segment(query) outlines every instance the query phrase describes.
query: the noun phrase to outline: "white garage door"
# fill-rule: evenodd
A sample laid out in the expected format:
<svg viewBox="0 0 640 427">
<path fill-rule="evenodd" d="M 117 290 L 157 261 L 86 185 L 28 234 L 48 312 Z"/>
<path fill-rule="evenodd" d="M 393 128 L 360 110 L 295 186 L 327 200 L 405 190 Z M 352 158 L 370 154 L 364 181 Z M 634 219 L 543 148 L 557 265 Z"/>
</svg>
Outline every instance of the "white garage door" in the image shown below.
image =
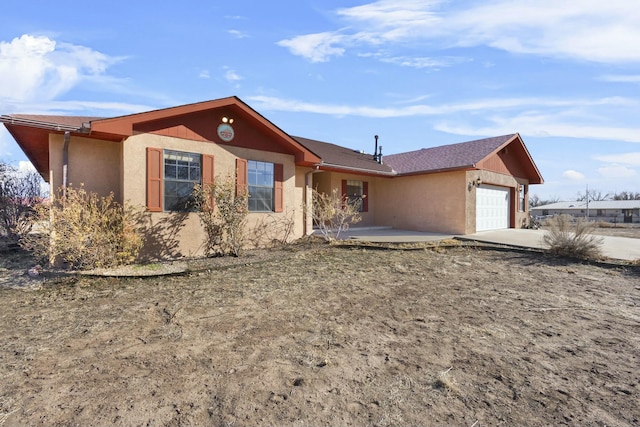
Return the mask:
<svg viewBox="0 0 640 427">
<path fill-rule="evenodd" d="M 510 215 L 509 210 L 509 188 L 489 186 L 481 186 L 476 189 L 476 232 L 490 230 L 509 228 L 509 219 Z"/>
</svg>

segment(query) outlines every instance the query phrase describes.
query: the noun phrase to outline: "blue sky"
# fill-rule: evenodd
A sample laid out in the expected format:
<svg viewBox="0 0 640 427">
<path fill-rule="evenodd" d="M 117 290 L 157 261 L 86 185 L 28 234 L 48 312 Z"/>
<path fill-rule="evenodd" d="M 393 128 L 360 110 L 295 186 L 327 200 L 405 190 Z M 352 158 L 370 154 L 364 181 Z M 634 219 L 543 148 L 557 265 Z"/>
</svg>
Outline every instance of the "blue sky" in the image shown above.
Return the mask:
<svg viewBox="0 0 640 427">
<path fill-rule="evenodd" d="M 0 16 L 0 114 L 23 113 L 104 116 L 108 117 L 236 95 L 288 133 L 372 152 L 376 133 L 386 154 L 519 132 L 546 181 L 530 190 L 541 197 L 571 200 L 588 186 L 601 192 L 640 191 L 640 11 L 635 0 L 488 0 L 466 1 L 408 0 L 352 1 L 348 0 L 190 1 L 171 2 L 114 0 L 106 2 L 3 0 L 3 12 Z M 0 159 L 16 163 L 27 159 L 3 127 L 0 131 Z"/>
</svg>

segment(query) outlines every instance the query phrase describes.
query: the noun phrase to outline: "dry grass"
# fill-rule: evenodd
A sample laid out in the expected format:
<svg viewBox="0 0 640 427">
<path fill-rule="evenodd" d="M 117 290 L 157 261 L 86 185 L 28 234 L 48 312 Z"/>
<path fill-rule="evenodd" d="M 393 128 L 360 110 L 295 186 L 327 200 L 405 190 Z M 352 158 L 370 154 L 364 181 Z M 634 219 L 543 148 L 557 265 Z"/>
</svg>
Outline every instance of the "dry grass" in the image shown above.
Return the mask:
<svg viewBox="0 0 640 427">
<path fill-rule="evenodd" d="M 334 246 L 308 243 L 262 252 L 266 256 L 203 260 L 197 271 L 181 276 L 130 279 L 71 277 L 34 288 L 1 289 L 0 340 L 0 419 L 7 425 L 255 425 L 345 425 L 360 426 L 411 425 L 638 425 L 639 348 L 633 334 L 640 326 L 637 270 L 607 269 L 534 254 L 499 252 L 460 247 L 390 249 Z"/>
<path fill-rule="evenodd" d="M 561 256 L 574 257 L 585 259 L 598 259 L 602 256 L 601 252 L 602 238 L 595 236 L 592 234 L 596 227 L 595 223 L 587 221 L 581 218 L 576 219 L 569 215 L 557 215 L 547 221 L 548 233 L 543 237 L 543 241 L 548 247 L 550 253 Z"/>
</svg>

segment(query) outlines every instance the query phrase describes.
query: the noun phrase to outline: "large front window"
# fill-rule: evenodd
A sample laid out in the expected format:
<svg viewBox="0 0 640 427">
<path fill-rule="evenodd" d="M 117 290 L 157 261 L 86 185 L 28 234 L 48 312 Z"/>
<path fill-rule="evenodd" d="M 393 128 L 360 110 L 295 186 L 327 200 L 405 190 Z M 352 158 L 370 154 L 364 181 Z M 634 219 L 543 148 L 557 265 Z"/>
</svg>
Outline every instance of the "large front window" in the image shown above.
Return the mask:
<svg viewBox="0 0 640 427">
<path fill-rule="evenodd" d="M 249 211 L 256 212 L 270 212 L 274 210 L 274 164 L 271 163 L 249 160 L 247 166 L 248 171 Z"/>
<path fill-rule="evenodd" d="M 163 155 L 164 159 L 164 211 L 189 211 L 192 207 L 191 203 L 194 184 L 201 184 L 201 157 L 199 154 L 167 150 L 165 150 Z"/>
</svg>

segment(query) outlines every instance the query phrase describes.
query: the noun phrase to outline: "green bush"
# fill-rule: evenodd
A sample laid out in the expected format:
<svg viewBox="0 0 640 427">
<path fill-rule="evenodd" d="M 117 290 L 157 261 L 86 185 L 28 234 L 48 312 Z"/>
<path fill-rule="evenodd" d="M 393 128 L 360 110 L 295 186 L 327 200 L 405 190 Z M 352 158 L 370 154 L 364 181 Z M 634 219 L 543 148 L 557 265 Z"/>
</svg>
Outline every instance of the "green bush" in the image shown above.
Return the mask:
<svg viewBox="0 0 640 427">
<path fill-rule="evenodd" d="M 548 231 L 543 238 L 543 241 L 548 247 L 549 252 L 556 255 L 581 258 L 586 259 L 596 259 L 601 257 L 601 247 L 603 239 L 592 234 L 593 231 L 596 227 L 595 223 L 586 220 L 582 218 L 575 218 L 570 215 L 558 215 L 547 220 Z"/>
<path fill-rule="evenodd" d="M 36 218 L 39 233 L 32 233 L 21 239 L 21 245 L 26 249 L 32 251 L 38 259 L 55 263 L 63 263 L 70 269 L 88 269 L 129 264 L 136 260 L 142 245 L 141 234 L 138 227 L 141 211 L 132 207 L 121 205 L 114 201 L 113 193 L 101 198 L 96 194 L 85 191 L 82 187 L 76 189 L 69 187 L 63 193 L 61 189 L 52 203 L 42 205 L 38 208 Z"/>
</svg>

